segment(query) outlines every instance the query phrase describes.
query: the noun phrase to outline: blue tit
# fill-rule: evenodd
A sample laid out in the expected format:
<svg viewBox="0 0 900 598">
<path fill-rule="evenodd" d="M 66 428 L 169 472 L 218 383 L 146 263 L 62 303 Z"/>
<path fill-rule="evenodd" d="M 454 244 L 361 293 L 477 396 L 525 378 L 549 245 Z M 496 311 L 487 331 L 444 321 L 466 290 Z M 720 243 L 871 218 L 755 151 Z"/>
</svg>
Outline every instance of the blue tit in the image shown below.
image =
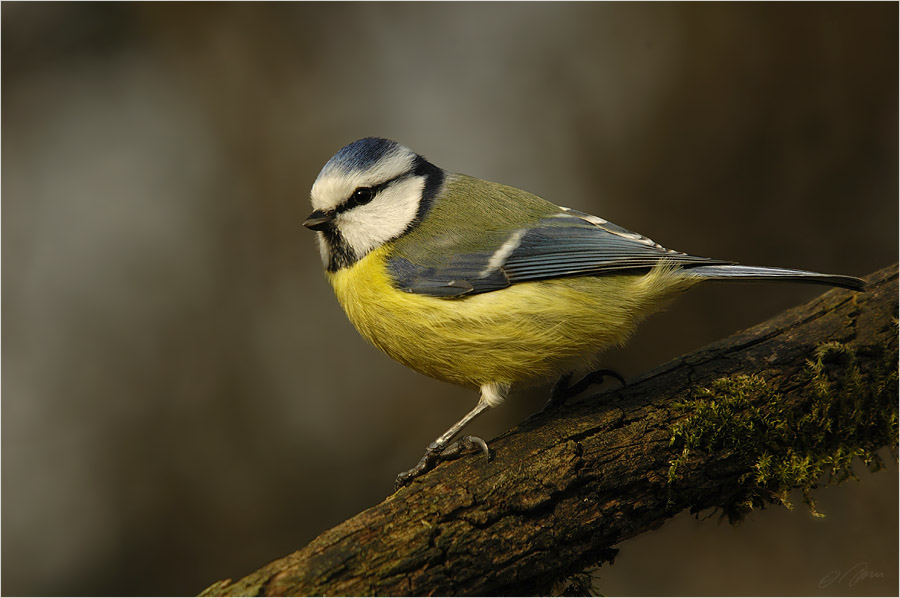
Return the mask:
<svg viewBox="0 0 900 598">
<path fill-rule="evenodd" d="M 673 251 L 602 218 L 556 205 L 520 189 L 445 171 L 397 142 L 380 138 L 364 138 L 342 148 L 324 165 L 311 190 L 312 213 L 303 225 L 315 231 L 326 274 L 344 311 L 363 337 L 397 361 L 427 376 L 480 390 L 478 405 L 430 445 L 418 465 L 398 478 L 399 485 L 430 468 L 462 428 L 481 413 L 502 403 L 513 385 L 553 378 L 592 364 L 600 350 L 624 343 L 639 322 L 683 291 L 704 280 L 756 280 L 809 282 L 861 290 L 864 282 L 853 277 L 771 267 L 755 267 Z"/>
</svg>

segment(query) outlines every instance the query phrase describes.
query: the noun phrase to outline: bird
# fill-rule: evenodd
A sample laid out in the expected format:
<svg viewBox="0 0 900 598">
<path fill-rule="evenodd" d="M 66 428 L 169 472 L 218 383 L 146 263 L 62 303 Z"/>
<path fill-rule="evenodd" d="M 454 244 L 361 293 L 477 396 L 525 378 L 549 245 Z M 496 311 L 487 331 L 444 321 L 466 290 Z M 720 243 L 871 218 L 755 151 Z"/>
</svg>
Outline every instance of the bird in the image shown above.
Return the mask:
<svg viewBox="0 0 900 598">
<path fill-rule="evenodd" d="M 502 403 L 513 386 L 560 378 L 554 390 L 562 402 L 571 372 L 597 363 L 597 356 L 608 347 L 622 345 L 643 319 L 664 307 L 671 299 L 698 283 L 711 280 L 746 280 L 808 282 L 861 291 L 865 284 L 860 278 L 784 268 L 751 266 L 674 251 L 600 217 L 558 205 L 523 190 L 442 169 L 398 142 L 369 136 L 346 145 L 328 160 L 311 186 L 310 199 L 313 211 L 302 225 L 316 232 L 318 247 L 328 281 L 350 321 L 366 340 L 395 360 L 424 375 L 480 391 L 477 405 L 431 444 L 415 467 L 397 476 L 398 489 L 434 467 L 446 455 L 461 447 L 477 446 L 490 455 L 485 441 L 470 435 L 451 445 L 454 438 L 473 418 Z"/>
</svg>

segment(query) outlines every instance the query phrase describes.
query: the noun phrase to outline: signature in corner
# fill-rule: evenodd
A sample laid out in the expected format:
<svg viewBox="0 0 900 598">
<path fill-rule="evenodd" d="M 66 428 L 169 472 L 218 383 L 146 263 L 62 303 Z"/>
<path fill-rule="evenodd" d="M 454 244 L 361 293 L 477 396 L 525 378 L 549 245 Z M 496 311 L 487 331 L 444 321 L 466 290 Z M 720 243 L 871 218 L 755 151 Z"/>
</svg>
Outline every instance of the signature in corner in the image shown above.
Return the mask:
<svg viewBox="0 0 900 598">
<path fill-rule="evenodd" d="M 884 577 L 884 571 L 874 571 L 868 568 L 868 562 L 860 562 L 843 571 L 836 569 L 828 572 L 819 580 L 818 588 L 825 588 L 835 584 L 845 584 L 850 587 L 866 579 L 879 579 Z"/>
</svg>

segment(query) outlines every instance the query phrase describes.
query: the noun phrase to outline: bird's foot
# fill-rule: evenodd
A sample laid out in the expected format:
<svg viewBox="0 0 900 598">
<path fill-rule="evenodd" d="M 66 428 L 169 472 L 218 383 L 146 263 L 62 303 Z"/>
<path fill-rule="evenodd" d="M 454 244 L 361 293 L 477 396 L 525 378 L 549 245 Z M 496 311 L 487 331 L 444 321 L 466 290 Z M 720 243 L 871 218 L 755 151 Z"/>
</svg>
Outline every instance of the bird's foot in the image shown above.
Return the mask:
<svg viewBox="0 0 900 598">
<path fill-rule="evenodd" d="M 607 376 L 614 378 L 621 384 L 623 389 L 626 385 L 626 381 L 622 376 L 613 370 L 606 369 L 602 369 L 590 373 L 586 375 L 577 382 L 570 385 L 572 373 L 561 376 L 552 388 L 550 397 L 544 408 L 545 411 L 556 409 L 565 404 L 567 400 L 579 394 L 592 385 L 597 384 L 602 384 Z"/>
<path fill-rule="evenodd" d="M 466 435 L 451 444 L 441 444 L 434 442 L 427 447 L 425 453 L 415 467 L 398 475 L 395 482 L 395 491 L 409 484 L 412 480 L 429 471 L 442 461 L 450 460 L 459 456 L 468 449 L 477 448 L 490 460 L 491 452 L 486 442 L 479 437 Z"/>
</svg>

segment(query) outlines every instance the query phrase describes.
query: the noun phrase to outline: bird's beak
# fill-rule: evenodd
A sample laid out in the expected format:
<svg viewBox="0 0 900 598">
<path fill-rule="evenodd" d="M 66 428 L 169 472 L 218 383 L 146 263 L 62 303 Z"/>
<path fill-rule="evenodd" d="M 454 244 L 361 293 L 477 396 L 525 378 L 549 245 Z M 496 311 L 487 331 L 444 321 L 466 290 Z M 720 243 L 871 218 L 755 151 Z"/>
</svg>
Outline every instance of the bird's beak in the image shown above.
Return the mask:
<svg viewBox="0 0 900 598">
<path fill-rule="evenodd" d="M 321 231 L 325 229 L 330 225 L 334 218 L 334 212 L 327 213 L 320 210 L 316 210 L 303 222 L 303 226 L 316 231 Z"/>
</svg>

